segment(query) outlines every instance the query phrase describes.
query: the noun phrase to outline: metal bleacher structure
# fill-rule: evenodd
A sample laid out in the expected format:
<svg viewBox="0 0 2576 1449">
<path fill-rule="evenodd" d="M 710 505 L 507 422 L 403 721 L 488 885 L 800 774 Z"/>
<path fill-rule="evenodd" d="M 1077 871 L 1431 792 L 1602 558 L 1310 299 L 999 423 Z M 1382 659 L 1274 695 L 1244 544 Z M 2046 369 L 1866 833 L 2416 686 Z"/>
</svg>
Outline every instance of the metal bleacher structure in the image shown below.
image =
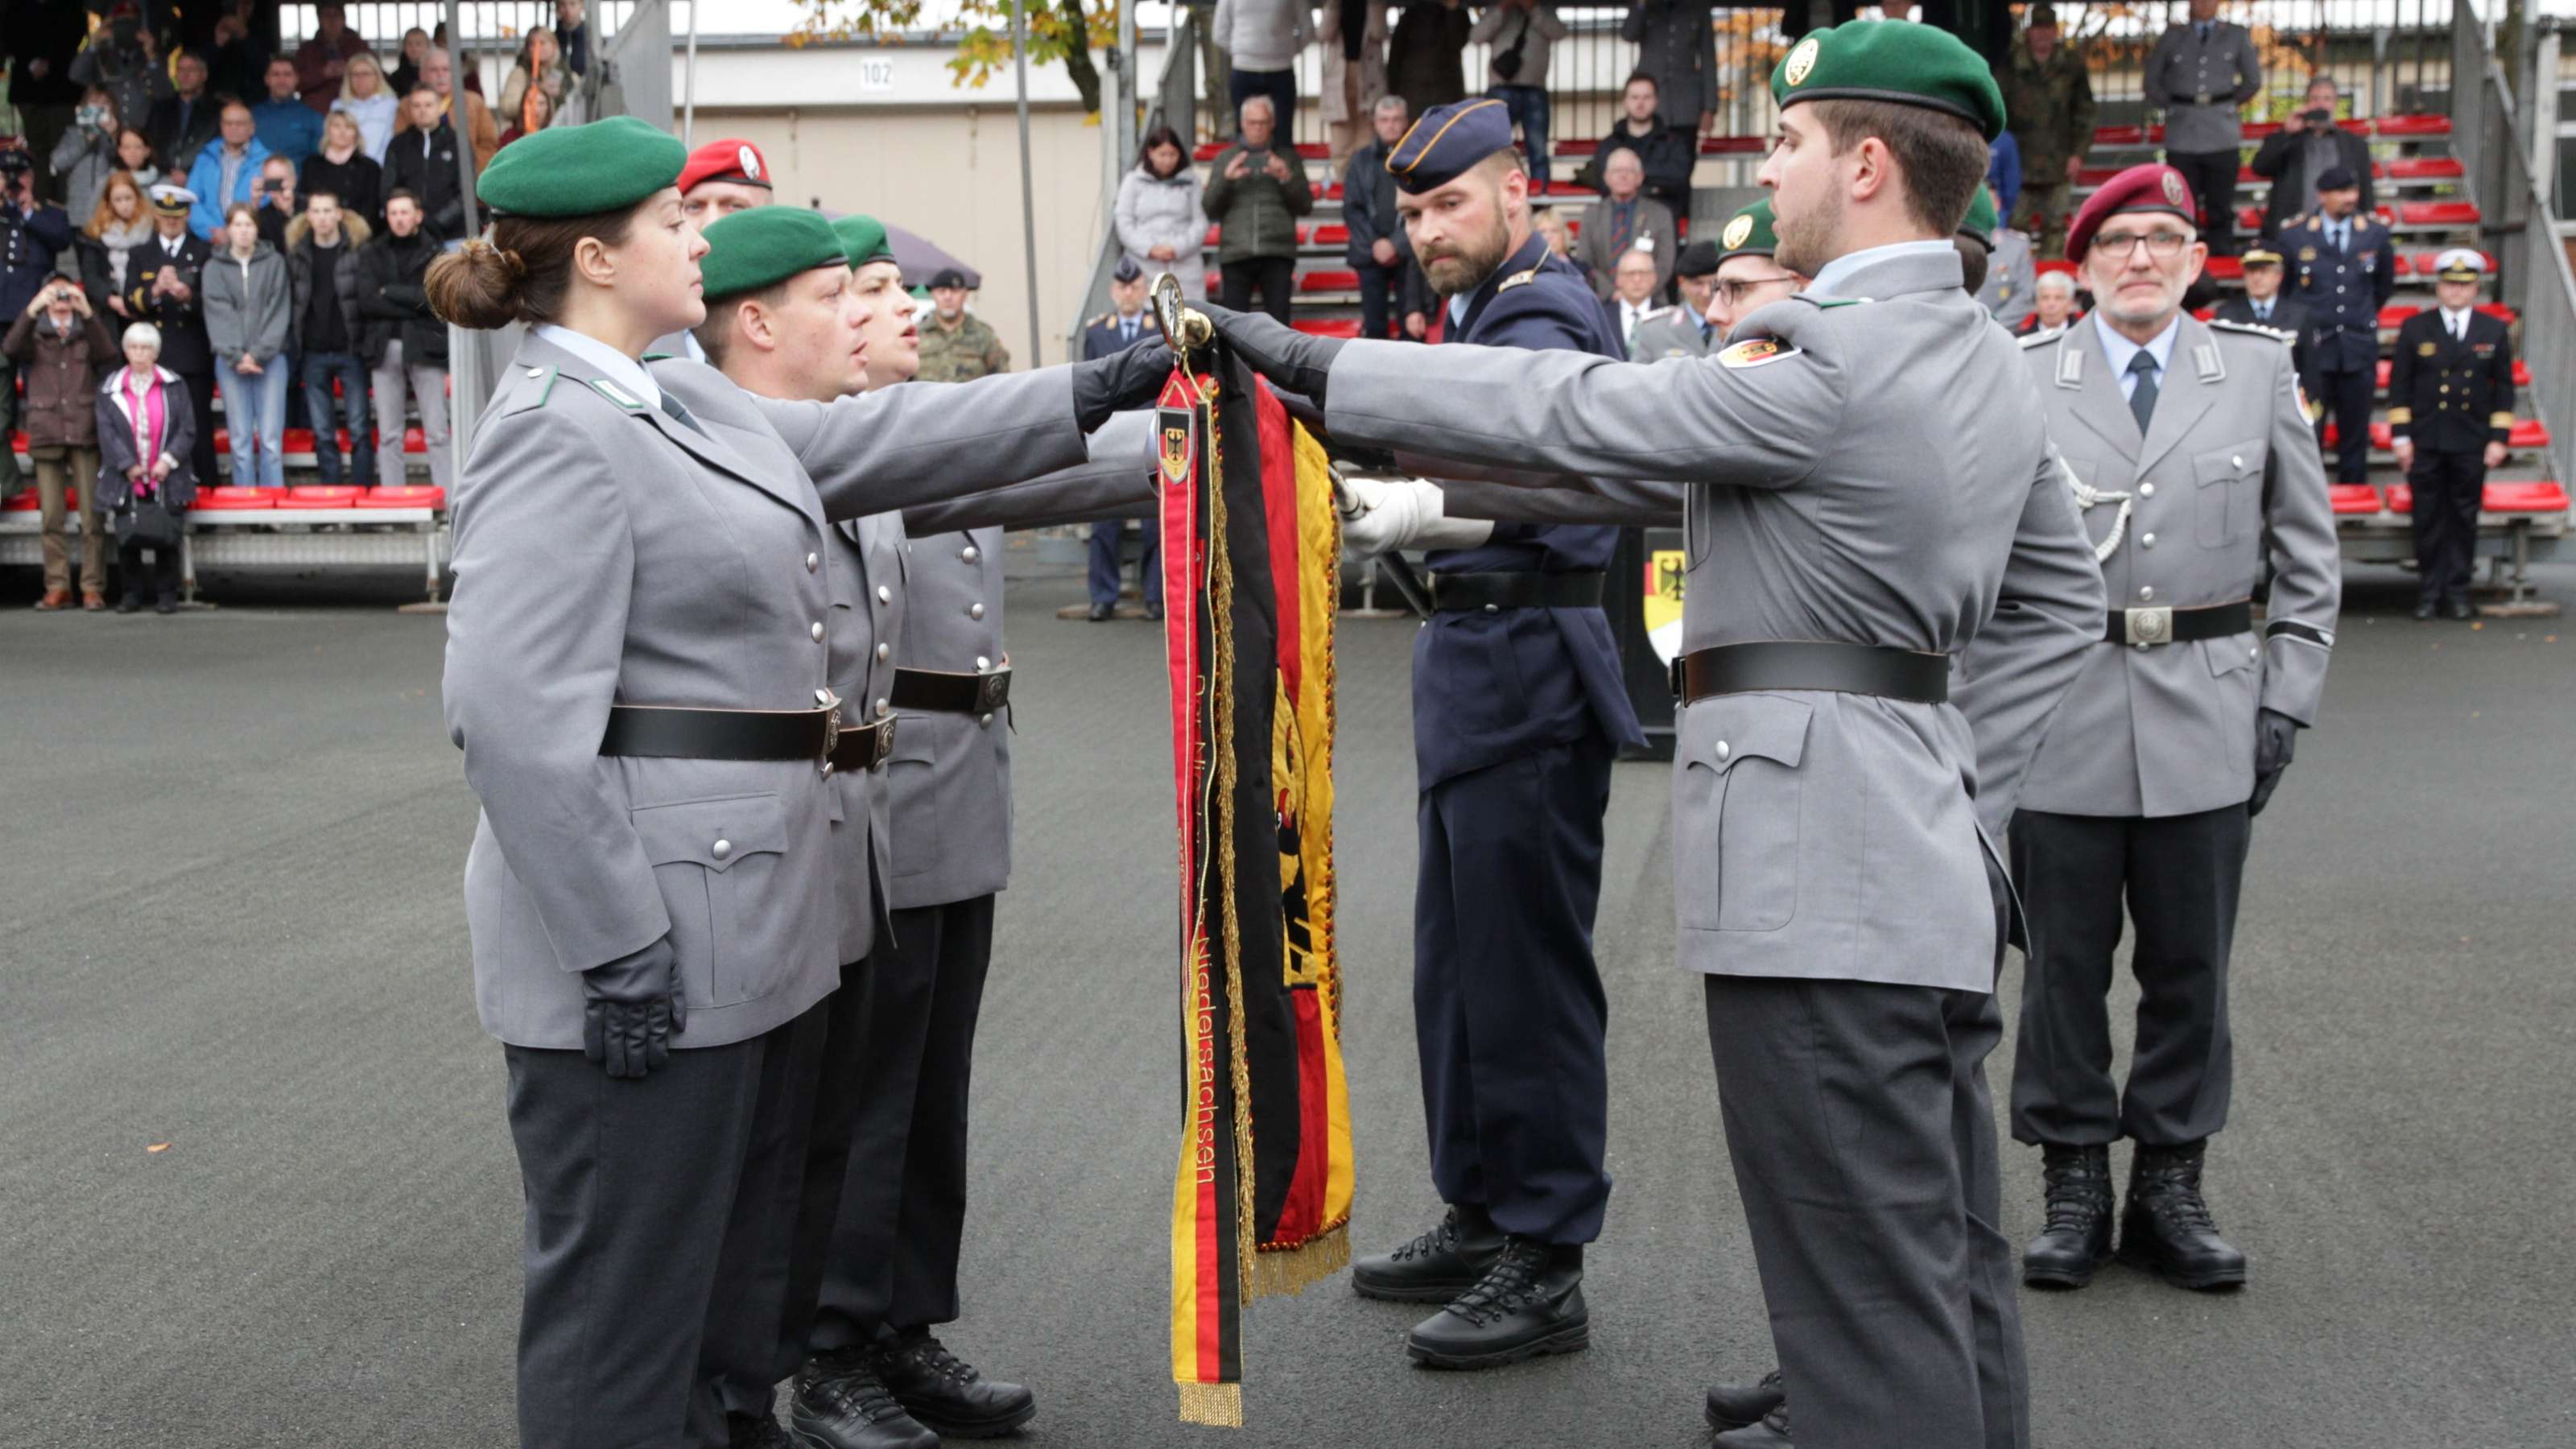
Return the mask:
<svg viewBox="0 0 2576 1449">
<path fill-rule="evenodd" d="M 2481 520 L 2478 555 L 2489 563 L 2490 613 L 2556 612 L 2530 597 L 2528 563 L 2560 555 L 2571 530 L 2567 480 L 2576 472 L 2576 287 L 2551 212 L 2534 185 L 2533 138 L 2517 116 L 2510 85 L 2475 6 L 2405 0 L 2302 2 L 2227 6 L 2230 17 L 2269 25 L 2304 58 L 2296 68 L 2276 62 L 2252 114 L 2286 111 L 2317 63 L 2336 74 L 2359 117 L 2344 124 L 2371 142 L 2377 211 L 2398 239 L 2397 290 L 2379 318 L 2383 352 L 2406 317 L 2432 304 L 2432 257 L 2452 245 L 2481 249 L 2497 276 L 2489 310 L 2514 325 L 2521 418 L 2512 431 L 2512 457 L 2489 477 Z M 1616 37 L 1619 11 L 1559 7 L 1575 35 L 1559 46 L 1558 94 L 1548 191 L 1543 199 L 1579 233 L 1580 210 L 1597 196 L 1573 182 L 1609 126 L 1617 88 L 1635 53 Z M 1721 10 L 1720 71 L 1738 77 L 1721 99 L 1719 133 L 1702 139 L 1691 213 L 1704 227 L 1748 200 L 1773 120 L 1765 81 L 1777 26 L 1728 29 Z M 1291 325 L 1319 336 L 1358 337 L 1357 275 L 1346 258 L 1340 187 L 1310 111 L 1298 133 L 1317 204 L 1301 226 Z M 2132 6 L 2125 52 L 2117 31 L 2097 43 L 2092 65 L 2102 117 L 2093 147 L 2077 187 L 2078 200 L 2123 167 L 2156 158 L 2162 134 L 2137 98 L 2137 60 L 2163 22 L 2162 6 Z M 2384 408 L 2389 363 L 2383 356 L 2372 440 L 2372 481 L 2332 489 L 2344 556 L 2355 563 L 2412 564 L 2411 493 L 2396 465 Z M 2248 168 L 2240 173 L 2239 236 L 2260 235 L 2268 183 Z M 1202 106 L 1196 157 L 1203 164 L 1223 147 L 1223 131 Z M 2207 277 L 2222 293 L 2242 289 L 2236 259 L 2215 258 Z M 2246 154 L 2281 127 L 2275 119 L 2246 125 Z M 1204 248 L 1212 296 L 1216 285 L 1218 229 L 1210 227 Z M 2083 33 L 2082 5 L 2059 4 L 2071 35 Z M 1467 75 L 1482 74 L 1483 46 L 1467 53 Z M 2525 54 L 2523 83 L 2533 83 L 2531 54 Z M 2552 43 L 2547 85 L 2557 85 Z"/>
<path fill-rule="evenodd" d="M 230 487 L 229 477 L 199 480 L 199 500 L 187 516 L 183 548 L 183 588 L 194 603 L 200 569 L 289 572 L 420 568 L 427 602 L 434 607 L 442 594 L 449 534 L 448 499 L 429 479 L 429 447 L 415 413 L 401 419 L 405 476 L 368 488 L 322 485 L 316 472 L 315 435 L 310 428 L 286 428 L 281 450 L 289 487 Z M 398 37 L 409 25 L 432 23 L 442 9 L 453 33 L 465 37 L 459 64 L 486 61 L 486 83 L 496 89 L 517 35 L 530 25 L 553 23 L 553 0 L 453 0 L 441 8 L 420 4 L 351 4 L 348 21 L 363 35 Z M 593 5 L 591 16 L 602 58 L 582 84 L 592 116 L 635 109 L 620 82 L 617 58 L 633 44 L 669 46 L 664 0 Z M 32 484 L 0 506 L 0 567 L 40 564 L 39 499 Z M 475 335 L 451 332 L 451 398 L 476 396 L 468 353 L 488 350 Z M 312 20 L 309 7 L 279 6 L 281 54 L 290 53 L 302 39 L 293 24 Z M 667 110 L 667 75 L 655 78 L 649 66 L 627 71 L 651 93 L 639 99 Z M 474 421 L 462 407 L 451 407 L 451 445 L 462 458 Z M 217 399 L 214 441 L 219 470 L 230 468 L 231 442 Z M 33 477 L 23 431 L 10 440 L 28 477 Z M 344 427 L 336 435 L 343 456 L 373 439 L 351 439 Z"/>
</svg>

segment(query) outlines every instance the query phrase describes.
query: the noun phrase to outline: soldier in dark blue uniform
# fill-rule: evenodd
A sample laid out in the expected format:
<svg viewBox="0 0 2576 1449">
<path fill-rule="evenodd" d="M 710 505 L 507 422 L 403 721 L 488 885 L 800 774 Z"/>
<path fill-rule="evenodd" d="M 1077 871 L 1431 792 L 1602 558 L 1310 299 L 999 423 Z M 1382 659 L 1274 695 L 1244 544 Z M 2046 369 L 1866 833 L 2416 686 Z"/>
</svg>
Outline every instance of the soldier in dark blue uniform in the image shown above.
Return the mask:
<svg viewBox="0 0 2576 1449">
<path fill-rule="evenodd" d="M 1591 948 L 1611 766 L 1620 745 L 1642 743 L 1601 601 L 1616 528 L 1445 519 L 1405 510 L 1407 537 L 1371 539 L 1390 519 L 1354 517 L 1348 542 L 1371 553 L 1410 543 L 1429 548 L 1434 615 L 1415 640 L 1414 719 L 1419 792 L 1415 1007 L 1432 1172 L 1450 1212 L 1413 1242 L 1355 1264 L 1354 1287 L 1365 1296 L 1449 1305 L 1410 1331 L 1407 1351 L 1423 1363 L 1471 1369 L 1585 1347 L 1589 1321 L 1579 1288 L 1583 1245 L 1599 1235 L 1606 1202 L 1606 1000 Z M 1530 230 L 1528 187 L 1503 103 L 1481 99 L 1429 110 L 1388 157 L 1414 251 L 1447 309 L 1445 340 L 1625 356 L 1583 277 Z M 1353 480 L 1361 498 L 1401 486 Z"/>
<path fill-rule="evenodd" d="M 1145 304 L 1148 281 L 1143 270 L 1132 257 L 1122 258 L 1113 273 L 1111 288 L 1113 310 L 1089 321 L 1081 337 L 1083 360 L 1103 358 L 1159 336 L 1157 326 Z M 1123 517 L 1096 520 L 1090 527 L 1088 561 L 1089 620 L 1096 622 L 1112 619 L 1120 593 L 1123 574 L 1122 538 L 1128 522 Z M 1162 617 L 1162 586 L 1158 529 L 1150 521 L 1143 529 L 1143 549 L 1139 572 L 1147 619 L 1158 620 Z"/>
<path fill-rule="evenodd" d="M 2394 290 L 2393 239 L 2386 227 L 2359 209 L 2359 180 L 2349 168 L 2336 166 L 2318 177 L 2318 208 L 2285 224 L 2275 241 L 2294 267 L 2292 294 L 2310 313 L 2309 361 L 2320 395 L 2312 401 L 2323 410 L 2318 432 L 2322 447 L 2324 420 L 2333 420 L 2339 440 L 2335 482 L 2367 482 L 2369 419 L 2377 386 L 2378 314 Z"/>
<path fill-rule="evenodd" d="M 2437 306 L 2410 317 L 2399 329 L 2388 392 L 2395 453 L 2412 489 L 2412 533 L 2421 576 L 2414 618 L 2427 621 L 2440 609 L 2459 621 L 2475 617 L 2469 592 L 2486 471 L 2505 461 L 2514 420 L 2513 345 L 2505 322 L 2476 309 L 2485 263 L 2479 252 L 2453 247 L 2436 258 Z"/>
</svg>

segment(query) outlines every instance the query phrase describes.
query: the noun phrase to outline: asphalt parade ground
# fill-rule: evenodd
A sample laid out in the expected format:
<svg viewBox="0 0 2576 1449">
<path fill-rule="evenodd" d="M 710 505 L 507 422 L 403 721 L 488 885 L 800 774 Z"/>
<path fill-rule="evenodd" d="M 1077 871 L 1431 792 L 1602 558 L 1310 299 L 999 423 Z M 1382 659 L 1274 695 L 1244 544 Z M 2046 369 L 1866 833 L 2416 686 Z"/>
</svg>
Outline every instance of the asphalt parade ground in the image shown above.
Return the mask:
<svg viewBox="0 0 2576 1449">
<path fill-rule="evenodd" d="M 51 1448 L 512 1444 L 520 1207 L 498 1051 L 474 1021 L 459 877 L 477 811 L 439 720 L 440 620 L 394 614 L 401 579 L 378 605 L 328 606 L 280 589 L 167 619 L 32 614 L 12 585 L 0 631 L 0 1445 Z M 2365 570 L 2352 581 L 2322 718 L 2256 830 L 2234 969 L 2235 1121 L 2210 1155 L 2212 1206 L 2253 1265 L 2246 1292 L 2195 1297 L 2114 1267 L 2081 1294 L 2024 1297 L 2036 1444 L 2048 1449 L 2454 1445 L 2523 1449 L 2576 1444 L 2576 1167 L 2567 1111 L 2576 1033 L 2570 758 L 2576 756 L 2576 631 L 2555 620 L 2416 625 L 2403 575 Z M 1610 1221 L 1589 1259 L 1590 1352 L 1474 1376 L 1413 1369 L 1399 1345 L 1419 1309 L 1357 1300 L 1341 1277 L 1248 1313 L 1244 1432 L 1181 1427 L 1166 1366 L 1167 1208 L 1179 1127 L 1172 865 L 1160 650 L 1146 625 L 1058 621 L 1082 586 L 1019 550 L 1008 631 L 1017 672 L 1017 837 L 979 1045 L 964 1317 L 945 1337 L 971 1361 L 1037 1389 L 1030 1446 L 1697 1445 L 1701 1386 L 1770 1365 L 1757 1284 L 1721 1137 L 1697 981 L 1674 968 L 1666 766 L 1618 769 L 1598 944 L 1613 1010 Z M 1341 631 L 1338 830 L 1349 1073 L 1360 1171 L 1354 1246 L 1381 1249 L 1431 1222 L 1409 990 L 1413 823 L 1404 621 L 1350 620 Z M 2018 1243 L 2038 1222 L 2037 1154 L 2006 1146 L 2008 1229 Z M 2549 569 L 2545 591 L 2576 598 L 2576 570 Z"/>
</svg>

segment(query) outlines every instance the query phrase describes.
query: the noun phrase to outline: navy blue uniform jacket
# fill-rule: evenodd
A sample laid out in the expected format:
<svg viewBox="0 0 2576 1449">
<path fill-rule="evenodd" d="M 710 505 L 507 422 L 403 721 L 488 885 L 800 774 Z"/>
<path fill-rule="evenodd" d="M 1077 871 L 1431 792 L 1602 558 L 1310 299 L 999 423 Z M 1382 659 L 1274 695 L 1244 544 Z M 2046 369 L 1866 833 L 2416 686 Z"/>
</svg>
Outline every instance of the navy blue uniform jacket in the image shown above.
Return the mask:
<svg viewBox="0 0 2576 1449">
<path fill-rule="evenodd" d="M 1416 637 L 1414 725 L 1419 789 L 1555 745 L 1575 742 L 1594 730 L 1621 745 L 1643 745 L 1642 731 L 1625 692 L 1618 653 L 1605 615 L 1599 607 L 1439 613 Z M 1550 254 L 1544 237 L 1533 236 L 1470 296 L 1465 314 L 1444 339 L 1496 346 L 1585 351 L 1624 361 L 1626 354 L 1590 288 L 1574 265 Z M 1426 560 L 1436 573 L 1606 571 L 1620 532 L 1610 526 L 1498 523 L 1488 542 L 1470 549 L 1432 552 Z M 1459 399 L 1464 406 L 1510 407 L 1513 398 Z"/>
</svg>

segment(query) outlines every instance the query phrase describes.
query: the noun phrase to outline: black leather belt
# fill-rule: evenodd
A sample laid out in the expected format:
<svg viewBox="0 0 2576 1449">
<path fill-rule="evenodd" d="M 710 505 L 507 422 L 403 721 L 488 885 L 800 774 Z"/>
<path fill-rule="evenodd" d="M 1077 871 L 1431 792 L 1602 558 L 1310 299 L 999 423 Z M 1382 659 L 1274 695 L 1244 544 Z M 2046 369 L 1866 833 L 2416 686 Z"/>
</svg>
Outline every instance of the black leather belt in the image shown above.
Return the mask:
<svg viewBox="0 0 2576 1449">
<path fill-rule="evenodd" d="M 1599 572 L 1481 572 L 1435 573 L 1430 576 L 1434 609 L 1445 612 L 1496 611 L 1505 608 L 1561 608 L 1598 607 L 1602 604 L 1606 574 Z"/>
<path fill-rule="evenodd" d="M 842 725 L 839 701 L 815 709 L 794 711 L 725 710 L 651 706 L 613 706 L 598 750 L 601 755 L 751 761 L 809 761 L 828 769 L 867 769 L 890 753 L 895 722 L 891 717 L 863 727 Z"/>
<path fill-rule="evenodd" d="M 977 715 L 999 712 L 1008 706 L 1011 677 L 1011 667 L 1007 663 L 996 669 L 979 673 L 963 673 L 897 668 L 890 696 L 892 705 L 899 709 Z"/>
<path fill-rule="evenodd" d="M 1685 705 L 1713 695 L 1790 690 L 1816 690 L 1862 694 L 1933 704 L 1947 701 L 1950 656 L 1885 647 L 1818 641 L 1764 641 L 1706 648 L 1681 656 L 1670 668 L 1675 696 Z"/>
<path fill-rule="evenodd" d="M 2163 607 L 2109 610 L 2105 638 L 2109 643 L 2145 646 L 2233 636 L 2252 631 L 2251 601 L 2241 600 L 2223 604 L 2184 608 Z"/>
</svg>

